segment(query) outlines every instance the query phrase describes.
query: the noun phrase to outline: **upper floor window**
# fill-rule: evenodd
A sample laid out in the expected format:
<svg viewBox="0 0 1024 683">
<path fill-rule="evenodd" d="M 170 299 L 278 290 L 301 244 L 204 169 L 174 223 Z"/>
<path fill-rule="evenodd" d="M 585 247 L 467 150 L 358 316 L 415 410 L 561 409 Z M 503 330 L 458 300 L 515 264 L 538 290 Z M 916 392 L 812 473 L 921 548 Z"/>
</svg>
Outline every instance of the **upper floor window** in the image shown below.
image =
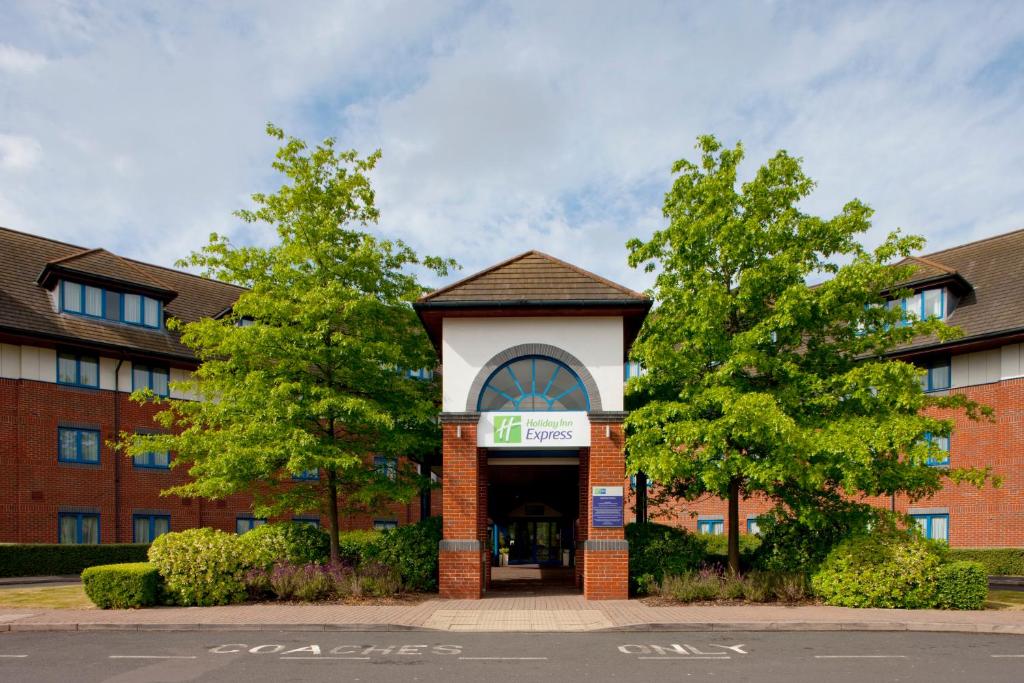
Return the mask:
<svg viewBox="0 0 1024 683">
<path fill-rule="evenodd" d="M 57 357 L 57 382 L 61 384 L 97 388 L 99 387 L 99 362 L 96 357 L 65 353 L 59 353 Z"/>
<path fill-rule="evenodd" d="M 60 282 L 60 309 L 65 312 L 152 328 L 161 327 L 162 307 L 159 300 L 144 295 L 119 292 L 65 280 Z"/>
<path fill-rule="evenodd" d="M 921 291 L 900 300 L 891 300 L 886 303 L 889 309 L 898 308 L 903 311 L 903 325 L 912 318 L 916 320 L 922 320 L 932 317 L 939 319 L 946 319 L 946 292 L 944 288 L 938 288 Z"/>
<path fill-rule="evenodd" d="M 92 464 L 98 464 L 100 459 L 100 430 L 60 427 L 58 431 L 58 460 L 62 462 L 70 462 Z"/>
<path fill-rule="evenodd" d="M 145 389 L 149 389 L 159 396 L 165 397 L 169 395 L 169 372 L 168 368 L 137 363 L 133 363 L 133 390 Z"/>
<path fill-rule="evenodd" d="M 292 474 L 292 479 L 302 481 L 316 481 L 320 479 L 319 468 L 311 468 L 313 469 L 306 470 L 296 474 Z"/>
<path fill-rule="evenodd" d="M 927 392 L 949 389 L 951 386 L 951 372 L 950 357 L 947 355 L 929 358 L 920 365 L 927 371 L 921 377 L 921 381 L 922 389 Z"/>
<path fill-rule="evenodd" d="M 540 356 L 527 356 L 506 363 L 493 372 L 486 382 L 478 400 L 478 411 L 589 411 L 589 399 L 586 389 L 577 374 L 566 365 L 551 358 Z"/>
<path fill-rule="evenodd" d="M 391 457 L 380 455 L 376 455 L 373 460 L 374 470 L 385 475 L 388 479 L 397 480 L 397 459 Z"/>
<path fill-rule="evenodd" d="M 948 466 L 950 463 L 950 438 L 946 436 L 933 435 L 930 433 L 925 433 L 925 441 L 929 444 L 935 447 L 938 452 L 927 459 L 926 464 L 930 466 Z"/>
<path fill-rule="evenodd" d="M 159 451 L 147 451 L 133 456 L 133 466 L 137 468 L 156 469 L 169 469 L 170 465 L 170 452 L 167 450 Z"/>
<path fill-rule="evenodd" d="M 646 374 L 646 369 L 637 361 L 627 361 L 624 365 L 624 380 L 628 381 L 631 377 L 637 377 Z"/>
</svg>

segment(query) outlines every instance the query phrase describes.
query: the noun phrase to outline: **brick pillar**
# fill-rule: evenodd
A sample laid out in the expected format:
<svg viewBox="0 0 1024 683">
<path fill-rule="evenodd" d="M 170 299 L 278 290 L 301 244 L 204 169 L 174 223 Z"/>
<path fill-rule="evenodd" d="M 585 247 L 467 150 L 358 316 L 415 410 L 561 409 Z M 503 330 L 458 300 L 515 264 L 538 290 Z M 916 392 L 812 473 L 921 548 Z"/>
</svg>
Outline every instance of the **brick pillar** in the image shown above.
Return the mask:
<svg viewBox="0 0 1024 683">
<path fill-rule="evenodd" d="M 443 469 L 442 483 L 443 513 L 443 536 L 439 551 L 439 590 L 441 598 L 480 599 L 483 588 L 484 578 L 483 536 L 486 532 L 486 477 L 485 452 L 477 448 L 476 416 L 460 415 L 442 416 L 442 435 Z"/>
<path fill-rule="evenodd" d="M 583 543 L 583 591 L 585 599 L 628 599 L 628 545 L 625 540 L 623 527 L 594 527 L 589 515 L 592 502 L 592 486 L 622 486 L 625 478 L 624 442 L 621 413 L 601 415 L 591 415 L 591 443 L 585 469 L 581 457 L 581 486 L 583 482 L 583 469 L 587 471 L 585 498 L 581 495 L 581 503 L 585 503 L 585 509 L 581 511 L 581 527 L 585 515 L 587 520 L 586 537 Z"/>
</svg>

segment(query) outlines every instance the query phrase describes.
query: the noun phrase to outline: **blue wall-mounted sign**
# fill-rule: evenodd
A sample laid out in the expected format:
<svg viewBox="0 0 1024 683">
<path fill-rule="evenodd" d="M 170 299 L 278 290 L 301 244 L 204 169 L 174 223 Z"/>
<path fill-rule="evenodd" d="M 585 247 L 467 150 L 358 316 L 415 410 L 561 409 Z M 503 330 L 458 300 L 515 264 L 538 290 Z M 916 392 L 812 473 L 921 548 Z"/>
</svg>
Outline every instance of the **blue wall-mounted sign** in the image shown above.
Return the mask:
<svg viewBox="0 0 1024 683">
<path fill-rule="evenodd" d="M 593 527 L 624 527 L 623 508 L 623 486 L 599 486 L 592 488 L 592 498 L 591 523 Z"/>
</svg>

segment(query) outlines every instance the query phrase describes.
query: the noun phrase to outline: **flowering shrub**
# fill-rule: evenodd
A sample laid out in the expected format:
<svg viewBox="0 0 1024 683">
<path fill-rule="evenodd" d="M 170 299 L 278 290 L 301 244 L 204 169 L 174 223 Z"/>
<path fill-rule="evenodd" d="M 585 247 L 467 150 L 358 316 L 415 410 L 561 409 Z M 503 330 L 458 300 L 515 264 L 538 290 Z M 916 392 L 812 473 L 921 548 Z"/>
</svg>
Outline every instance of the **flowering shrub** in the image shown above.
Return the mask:
<svg viewBox="0 0 1024 683">
<path fill-rule="evenodd" d="M 246 560 L 239 551 L 237 536 L 208 528 L 199 528 L 165 534 L 154 540 L 148 552 L 149 559 L 157 568 L 165 583 L 167 594 L 178 604 L 203 606 L 227 604 L 243 600 L 246 595 L 244 576 L 248 566 Z"/>
<path fill-rule="evenodd" d="M 238 537 L 239 550 L 252 567 L 271 568 L 276 562 L 283 561 L 298 564 L 326 561 L 329 553 L 329 538 L 326 532 L 312 525 L 292 522 L 280 522 L 259 526 Z"/>
<path fill-rule="evenodd" d="M 246 574 L 246 583 L 251 593 L 256 594 L 269 593 L 282 600 L 320 601 L 337 598 L 393 595 L 401 590 L 401 582 L 397 570 L 379 563 L 369 562 L 356 569 L 345 563 L 331 563 L 323 565 L 317 563 L 295 564 L 281 562 L 275 564 L 272 569 L 255 568 Z"/>
<path fill-rule="evenodd" d="M 790 603 L 804 601 L 808 596 L 806 575 L 798 572 L 768 572 L 754 571 L 744 575 L 732 575 L 716 567 L 706 567 L 700 570 L 665 577 L 660 584 L 652 584 L 652 592 L 684 602 L 743 599 L 749 602 L 766 602 L 777 601 Z"/>
</svg>

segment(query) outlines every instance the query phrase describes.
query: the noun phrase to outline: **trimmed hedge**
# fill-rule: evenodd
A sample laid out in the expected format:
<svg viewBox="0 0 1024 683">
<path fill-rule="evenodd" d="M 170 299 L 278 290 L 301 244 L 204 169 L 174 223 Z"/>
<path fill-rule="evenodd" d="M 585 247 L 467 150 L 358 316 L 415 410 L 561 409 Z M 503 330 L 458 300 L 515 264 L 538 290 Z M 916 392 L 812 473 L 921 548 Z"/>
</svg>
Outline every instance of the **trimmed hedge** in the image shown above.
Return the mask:
<svg viewBox="0 0 1024 683">
<path fill-rule="evenodd" d="M 996 548 L 974 549 L 958 549 L 949 549 L 948 558 L 952 561 L 971 561 L 981 563 L 988 575 L 999 576 L 1024 576 L 1024 548 Z"/>
<path fill-rule="evenodd" d="M 268 569 L 278 562 L 288 562 L 294 564 L 323 563 L 327 560 L 329 553 L 329 535 L 315 526 L 287 521 L 259 526 L 237 537 L 239 552 L 249 566 Z"/>
<path fill-rule="evenodd" d="M 983 608 L 988 594 L 988 580 L 985 567 L 981 563 L 966 561 L 958 561 L 944 564 L 940 567 L 936 576 L 936 581 L 938 592 L 936 606 L 943 609 L 978 610 Z"/>
<path fill-rule="evenodd" d="M 145 562 L 147 558 L 148 544 L 64 545 L 57 544 L 0 544 L 0 577 L 59 575 L 79 574 L 86 568 L 101 565 L 124 563 Z"/>
<path fill-rule="evenodd" d="M 84 591 L 97 607 L 104 609 L 114 608 L 123 609 L 150 606 L 157 603 L 160 580 L 158 569 L 154 564 L 146 562 L 138 562 L 95 566 L 87 568 L 81 573 Z"/>
<path fill-rule="evenodd" d="M 372 554 L 372 549 L 382 536 L 382 532 L 366 530 L 355 530 L 339 533 L 339 559 L 343 562 L 357 567 L 368 555 Z"/>
<path fill-rule="evenodd" d="M 629 573 L 631 589 L 639 593 L 647 592 L 661 583 L 666 576 L 676 576 L 698 569 L 706 558 L 705 539 L 684 529 L 649 522 L 644 524 L 632 523 L 625 526 L 625 535 L 629 545 Z"/>
<path fill-rule="evenodd" d="M 402 584 L 406 589 L 421 591 L 436 591 L 438 586 L 439 560 L 439 544 L 442 538 L 442 522 L 440 517 L 430 517 L 415 524 L 402 526 L 383 532 L 376 541 L 367 547 L 363 559 L 366 564 L 379 563 L 399 574 Z"/>
</svg>

